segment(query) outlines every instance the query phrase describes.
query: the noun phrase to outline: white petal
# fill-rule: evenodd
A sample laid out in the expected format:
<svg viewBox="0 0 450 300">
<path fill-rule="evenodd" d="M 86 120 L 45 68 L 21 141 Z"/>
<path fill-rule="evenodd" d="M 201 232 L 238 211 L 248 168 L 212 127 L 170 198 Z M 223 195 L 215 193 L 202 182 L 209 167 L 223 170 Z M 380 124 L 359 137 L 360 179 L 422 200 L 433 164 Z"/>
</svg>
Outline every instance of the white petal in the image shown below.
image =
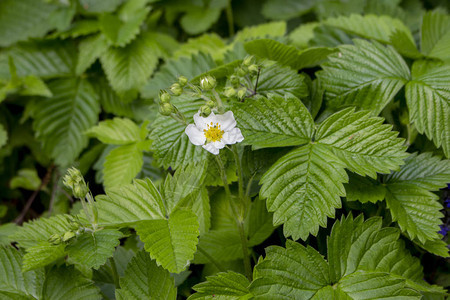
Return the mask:
<svg viewBox="0 0 450 300">
<path fill-rule="evenodd" d="M 201 130 L 208 129 L 206 124 L 210 124 L 212 122 L 214 124 L 218 122 L 216 119 L 216 115 L 212 112 L 211 113 L 207 118 L 200 116 L 200 113 L 197 113 L 193 116 L 196 127 Z"/>
<path fill-rule="evenodd" d="M 216 142 L 212 142 L 214 143 L 214 147 L 218 149 L 221 149 L 225 147 L 225 143 L 222 141 L 214 141 Z"/>
<path fill-rule="evenodd" d="M 219 153 L 219 149 L 217 149 L 214 145 L 214 143 L 209 143 L 202 146 L 205 150 L 206 150 L 215 155 L 218 155 Z"/>
<path fill-rule="evenodd" d="M 206 143 L 206 138 L 203 132 L 198 129 L 194 124 L 190 124 L 186 127 L 185 132 L 189 139 L 192 144 L 197 145 L 204 145 L 205 141 Z"/>
<path fill-rule="evenodd" d="M 222 141 L 227 144 L 234 144 L 238 142 L 242 142 L 244 139 L 244 138 L 239 128 L 233 128 L 233 129 L 223 134 Z"/>
<path fill-rule="evenodd" d="M 221 125 L 221 129 L 225 131 L 228 131 L 232 129 L 236 126 L 236 123 L 233 112 L 232 111 L 228 111 L 222 115 L 216 115 L 216 119 L 219 124 Z"/>
</svg>

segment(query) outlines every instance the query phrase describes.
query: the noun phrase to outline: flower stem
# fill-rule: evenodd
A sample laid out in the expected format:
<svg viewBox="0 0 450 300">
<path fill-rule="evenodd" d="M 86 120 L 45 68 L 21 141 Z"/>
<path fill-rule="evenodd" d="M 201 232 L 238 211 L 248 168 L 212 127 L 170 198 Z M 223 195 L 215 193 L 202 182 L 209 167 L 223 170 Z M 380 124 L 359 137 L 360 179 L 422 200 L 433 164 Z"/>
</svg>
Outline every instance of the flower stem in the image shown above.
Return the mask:
<svg viewBox="0 0 450 300">
<path fill-rule="evenodd" d="M 110 257 L 109 259 L 111 266 L 113 278 L 116 289 L 119 289 L 120 287 L 119 277 L 116 265 L 113 257 Z"/>
<path fill-rule="evenodd" d="M 247 207 L 247 203 L 245 194 L 244 190 L 244 186 L 243 173 L 242 166 L 240 158 L 237 147 L 236 145 L 232 145 L 232 150 L 236 164 L 237 168 L 238 181 L 239 191 L 239 196 L 240 200 L 244 206 L 246 209 Z"/>
<path fill-rule="evenodd" d="M 248 250 L 248 244 L 247 237 L 245 231 L 243 214 L 240 214 L 236 209 L 235 204 L 232 200 L 232 195 L 229 188 L 225 169 L 222 161 L 219 155 L 216 156 L 216 161 L 219 167 L 222 179 L 230 208 L 232 210 L 238 229 L 240 237 L 243 256 L 244 267 L 247 279 L 252 282 L 252 272 Z M 242 198 L 239 199 L 242 201 Z"/>
<path fill-rule="evenodd" d="M 212 91 L 214 95 L 218 105 L 218 109 L 219 113 L 223 113 L 225 109 L 222 101 L 219 94 L 217 92 L 213 87 Z"/>
<path fill-rule="evenodd" d="M 231 0 L 229 0 L 226 9 L 226 14 L 228 25 L 230 38 L 231 37 L 234 35 L 234 21 L 232 8 L 231 4 Z"/>
</svg>

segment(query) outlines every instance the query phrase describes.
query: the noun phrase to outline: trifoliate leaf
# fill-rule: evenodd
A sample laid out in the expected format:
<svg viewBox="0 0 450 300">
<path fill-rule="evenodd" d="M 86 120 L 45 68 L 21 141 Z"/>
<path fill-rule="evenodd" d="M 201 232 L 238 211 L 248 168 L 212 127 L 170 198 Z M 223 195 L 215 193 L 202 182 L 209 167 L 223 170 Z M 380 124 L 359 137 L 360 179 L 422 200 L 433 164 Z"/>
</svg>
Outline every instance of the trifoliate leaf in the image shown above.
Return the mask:
<svg viewBox="0 0 450 300">
<path fill-rule="evenodd" d="M 397 93 L 410 78 L 410 74 L 409 69 L 402 57 L 390 46 L 386 47 L 376 42 L 370 42 L 362 40 L 354 40 L 355 45 L 345 45 L 339 47 L 340 52 L 328 56 L 329 62 L 323 64 L 323 71 L 319 72 L 318 75 L 325 90 L 325 97 L 333 107 L 340 107 L 352 105 L 365 109 L 370 109 L 374 115 L 377 115 Z"/>
<path fill-rule="evenodd" d="M 98 269 L 101 265 L 105 264 L 106 260 L 113 255 L 114 249 L 120 244 L 119 240 L 122 236 L 121 232 L 115 229 L 105 229 L 93 232 L 86 232 L 77 237 L 75 241 L 68 246 L 66 250 L 69 257 L 69 262 L 82 265 L 88 268 Z"/>
<path fill-rule="evenodd" d="M 405 152 L 406 148 L 403 144 L 403 139 L 397 138 L 398 132 L 391 131 L 392 125 L 383 125 L 383 119 L 376 117 L 370 117 L 370 111 L 363 111 L 355 112 L 353 108 L 348 108 L 334 114 L 320 124 L 316 134 L 316 140 L 318 143 L 325 144 L 332 148 L 335 155 L 344 162 L 349 170 L 364 176 L 368 175 L 373 178 L 376 178 L 376 172 L 381 173 L 388 173 L 392 170 L 396 170 L 404 163 L 403 159 L 409 155 Z"/>
<path fill-rule="evenodd" d="M 168 271 L 156 265 L 155 261 L 151 260 L 147 252 L 140 250 L 127 266 L 124 276 L 120 278 L 120 289 L 116 289 L 116 298 L 119 300 L 123 300 L 156 299 L 176 300 L 177 291 L 174 285 L 174 279 Z"/>
<path fill-rule="evenodd" d="M 252 145 L 254 149 L 270 147 L 279 147 L 292 146 L 304 144 L 311 140 L 314 130 L 314 122 L 310 114 L 301 101 L 294 97 L 273 95 L 269 94 L 268 98 L 260 97 L 253 99 L 248 99 L 243 103 L 236 103 L 232 109 L 235 115 L 238 126 L 241 130 L 245 139 L 242 142 L 248 145 Z"/>
<path fill-rule="evenodd" d="M 237 33 L 234 38 L 234 42 L 243 42 L 245 41 L 259 38 L 278 37 L 284 36 L 286 32 L 286 26 L 287 28 L 286 22 L 280 21 L 282 22 L 272 22 L 254 26 L 250 27 L 246 27 Z"/>
<path fill-rule="evenodd" d="M 421 49 L 423 53 L 429 57 L 439 59 L 448 62 L 450 61 L 450 56 L 447 50 L 450 46 L 450 16 L 449 16 L 438 11 L 430 11 L 424 14 L 422 21 L 421 34 Z"/>
<path fill-rule="evenodd" d="M 33 113 L 35 118 L 33 126 L 36 132 L 37 138 L 43 142 L 44 148 L 59 166 L 67 166 L 75 160 L 87 144 L 88 138 L 82 133 L 97 123 L 99 113 L 100 109 L 97 95 L 87 80 L 75 78 L 61 79 L 49 83 L 49 87 L 54 96 L 50 98 L 40 99 L 37 103 Z"/>
<path fill-rule="evenodd" d="M 204 300 L 213 298 L 222 299 L 237 300 L 241 300 L 250 299 L 251 295 L 248 287 L 250 283 L 247 278 L 243 275 L 232 271 L 224 272 L 215 274 L 217 275 L 207 277 L 205 282 L 199 283 L 192 288 L 197 292 L 188 298 L 189 300 L 200 299 L 204 299 Z"/>
<path fill-rule="evenodd" d="M 324 21 L 324 24 L 332 26 L 343 30 L 349 33 L 354 34 L 369 39 L 373 39 L 383 43 L 390 43 L 390 36 L 396 31 L 400 31 L 406 33 L 409 41 L 414 44 L 414 39 L 408 27 L 403 24 L 399 19 L 395 19 L 389 16 L 383 15 L 379 16 L 370 14 L 365 16 L 354 14 L 347 16 L 340 16 L 336 18 L 331 18 Z"/>
<path fill-rule="evenodd" d="M 176 169 L 182 166 L 203 161 L 206 159 L 207 151 L 201 147 L 193 145 L 189 140 L 185 132 L 186 125 L 182 124 L 171 118 L 159 115 L 151 125 L 150 140 L 152 140 L 151 150 L 154 152 L 154 156 L 159 166 L 166 168 Z M 193 123 L 193 116 L 204 102 L 204 100 L 187 101 L 184 97 L 179 97 L 178 99 L 174 99 L 171 103 L 176 106 L 179 111 L 183 113 L 188 123 Z"/>
<path fill-rule="evenodd" d="M 25 272 L 47 266 L 57 260 L 63 258 L 65 254 L 64 250 L 65 246 L 64 244 L 56 245 L 52 245 L 46 241 L 38 244 L 38 245 L 31 247 L 26 250 L 27 252 L 23 257 L 22 267 L 22 271 Z"/>
<path fill-rule="evenodd" d="M 185 270 L 189 266 L 190 262 L 194 257 L 198 241 L 199 229 L 199 224 L 196 216 L 191 210 L 179 209 L 174 211 L 166 218 L 158 220 L 142 221 L 136 223 L 135 228 L 140 238 L 144 243 L 145 249 L 149 252 L 151 257 L 156 260 L 157 264 L 163 267 L 173 273 L 179 273 Z"/>
<path fill-rule="evenodd" d="M 450 120 L 448 117 L 450 114 L 450 93 L 448 90 L 447 83 L 450 79 L 450 65 L 445 65 L 438 67 L 424 68 L 425 62 L 418 61 L 414 63 L 412 70 L 412 80 L 406 86 L 405 95 L 409 111 L 410 119 L 414 124 L 419 133 L 425 133 L 428 138 L 432 140 L 437 147 L 441 147 L 447 157 L 450 157 Z"/>
<path fill-rule="evenodd" d="M 137 142 L 141 140 L 140 133 L 140 128 L 134 122 L 129 119 L 125 118 L 113 118 L 115 119 L 102 121 L 96 126 L 91 128 L 85 132 L 88 136 L 95 137 L 105 144 L 110 144 L 121 145 L 133 143 Z"/>
<path fill-rule="evenodd" d="M 270 39 L 260 39 L 248 42 L 244 46 L 246 51 L 250 54 L 255 55 L 261 58 L 265 58 L 276 61 L 283 65 L 288 66 L 295 70 L 316 66 L 325 60 L 329 54 L 336 52 L 336 49 L 323 47 L 310 48 L 300 51 L 293 46 L 289 46 Z"/>
<path fill-rule="evenodd" d="M 79 47 L 79 54 L 77 63 L 76 68 L 76 74 L 80 75 L 84 72 L 102 55 L 106 52 L 109 47 L 109 45 L 106 39 L 103 35 L 100 34 L 88 37 L 80 42 Z"/>
<path fill-rule="evenodd" d="M 320 226 L 326 227 L 327 217 L 333 217 L 336 208 L 341 207 L 340 196 L 345 196 L 345 190 L 343 184 L 348 181 L 348 177 L 344 169 L 346 165 L 336 157 L 328 146 L 321 144 L 309 144 L 292 151 L 280 159 L 265 173 L 260 182 L 262 186 L 260 196 L 267 199 L 267 207 L 270 212 L 274 212 L 274 225 L 284 224 L 284 236 L 291 236 L 295 239 L 306 239 L 310 233 L 316 235 Z"/>
</svg>

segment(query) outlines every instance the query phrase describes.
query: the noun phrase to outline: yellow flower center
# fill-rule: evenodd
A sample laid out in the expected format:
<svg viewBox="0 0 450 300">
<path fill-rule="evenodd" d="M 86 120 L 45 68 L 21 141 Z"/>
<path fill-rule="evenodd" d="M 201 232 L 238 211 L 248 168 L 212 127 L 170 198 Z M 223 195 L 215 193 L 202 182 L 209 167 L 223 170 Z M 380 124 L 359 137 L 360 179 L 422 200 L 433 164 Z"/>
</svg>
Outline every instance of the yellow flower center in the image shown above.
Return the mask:
<svg viewBox="0 0 450 300">
<path fill-rule="evenodd" d="M 213 122 L 211 122 L 211 123 L 207 125 L 208 129 L 204 129 L 203 131 L 206 138 L 208 142 L 214 142 L 219 141 L 221 140 L 224 133 L 223 129 L 222 131 L 221 129 L 221 125 L 220 125 L 217 123 L 213 124 Z"/>
</svg>

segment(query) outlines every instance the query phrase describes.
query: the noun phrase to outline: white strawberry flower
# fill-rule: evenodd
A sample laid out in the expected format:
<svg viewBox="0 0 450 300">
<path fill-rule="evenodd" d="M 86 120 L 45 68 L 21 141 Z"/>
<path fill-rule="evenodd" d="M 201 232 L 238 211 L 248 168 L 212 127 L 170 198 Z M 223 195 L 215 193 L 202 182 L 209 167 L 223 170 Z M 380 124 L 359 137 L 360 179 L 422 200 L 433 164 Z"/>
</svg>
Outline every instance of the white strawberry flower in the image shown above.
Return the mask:
<svg viewBox="0 0 450 300">
<path fill-rule="evenodd" d="M 191 143 L 195 145 L 201 146 L 206 150 L 215 155 L 219 155 L 219 150 L 223 148 L 228 144 L 234 144 L 243 141 L 244 138 L 239 128 L 236 128 L 236 122 L 232 111 L 228 111 L 221 115 L 217 115 L 212 112 L 208 117 L 203 117 L 198 113 L 194 115 L 194 124 L 190 124 L 186 127 L 185 131 Z"/>
</svg>

